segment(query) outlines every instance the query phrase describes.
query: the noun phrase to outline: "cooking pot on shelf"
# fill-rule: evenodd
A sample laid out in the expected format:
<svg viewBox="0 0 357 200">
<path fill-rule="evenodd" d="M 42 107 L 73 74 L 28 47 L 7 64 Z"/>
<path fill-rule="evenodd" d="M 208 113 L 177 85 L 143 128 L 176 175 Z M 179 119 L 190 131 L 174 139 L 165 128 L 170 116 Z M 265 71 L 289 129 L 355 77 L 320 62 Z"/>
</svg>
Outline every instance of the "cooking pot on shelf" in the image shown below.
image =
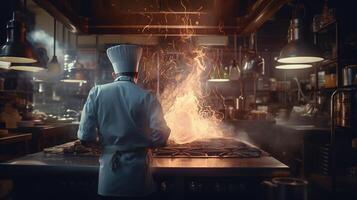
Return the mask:
<svg viewBox="0 0 357 200">
<path fill-rule="evenodd" d="M 349 128 L 357 128 L 357 123 L 356 125 L 357 119 L 357 111 L 356 113 L 357 107 L 357 91 L 346 91 L 339 93 L 336 98 L 335 109 L 335 120 L 336 126 L 344 127 Z"/>
<path fill-rule="evenodd" d="M 270 181 L 264 181 L 262 184 L 265 190 L 265 197 L 267 197 L 263 199 L 274 200 L 307 200 L 307 188 L 308 182 L 305 180 L 296 178 L 286 177 L 277 177 L 275 178 L 274 178 Z"/>
</svg>

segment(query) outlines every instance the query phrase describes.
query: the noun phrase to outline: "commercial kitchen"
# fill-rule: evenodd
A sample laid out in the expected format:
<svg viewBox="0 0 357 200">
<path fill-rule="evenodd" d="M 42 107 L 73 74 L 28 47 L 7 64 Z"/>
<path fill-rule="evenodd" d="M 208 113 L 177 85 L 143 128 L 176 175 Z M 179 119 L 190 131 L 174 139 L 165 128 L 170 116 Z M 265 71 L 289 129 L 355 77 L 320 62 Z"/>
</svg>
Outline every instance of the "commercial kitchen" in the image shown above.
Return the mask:
<svg viewBox="0 0 357 200">
<path fill-rule="evenodd" d="M 85 104 L 92 88 L 113 83 L 113 66 L 106 50 L 117 45 L 135 45 L 142 49 L 136 85 L 144 89 L 157 98 L 162 106 L 163 116 L 171 132 L 165 146 L 149 149 L 150 165 L 156 190 L 154 194 L 155 199 L 233 199 L 282 200 L 357 199 L 357 27 L 355 23 L 357 6 L 351 1 L 323 0 L 64 0 L 14 0 L 2 2 L 0 16 L 0 200 L 37 199 L 98 199 L 99 158 L 104 150 L 100 143 L 95 146 L 84 145 L 77 136 Z M 100 130 L 96 130 L 100 141 Z"/>
</svg>

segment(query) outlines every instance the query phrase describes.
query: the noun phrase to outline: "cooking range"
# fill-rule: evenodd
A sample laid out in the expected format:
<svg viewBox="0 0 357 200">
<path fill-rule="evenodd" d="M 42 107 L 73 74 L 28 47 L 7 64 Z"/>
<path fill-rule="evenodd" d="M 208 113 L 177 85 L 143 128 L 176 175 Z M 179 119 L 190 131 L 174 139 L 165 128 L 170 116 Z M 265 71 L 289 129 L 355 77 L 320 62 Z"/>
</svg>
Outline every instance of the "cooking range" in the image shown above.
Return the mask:
<svg viewBox="0 0 357 200">
<path fill-rule="evenodd" d="M 213 138 L 215 139 L 200 140 L 189 143 L 183 144 L 171 144 L 166 147 L 155 149 L 152 153 L 153 157 L 162 158 L 181 158 L 185 157 L 194 158 L 254 158 L 262 156 L 263 152 L 259 149 L 253 146 L 238 140 L 221 138 Z"/>
<path fill-rule="evenodd" d="M 152 156 L 155 158 L 258 158 L 262 156 L 267 156 L 268 154 L 260 149 L 242 141 L 230 138 L 211 138 L 213 139 L 198 140 L 190 143 L 182 144 L 170 143 L 168 146 L 152 150 Z M 75 141 L 52 147 L 44 149 L 44 152 L 49 155 L 54 154 L 59 154 L 75 156 L 92 156 L 96 157 L 101 154 L 101 150 L 97 148 L 87 148 L 83 146 L 77 141 Z"/>
<path fill-rule="evenodd" d="M 278 176 L 289 176 L 289 171 L 288 167 L 257 147 L 246 142 L 229 138 L 212 138 L 199 140 L 190 143 L 182 144 L 169 143 L 168 146 L 152 150 L 152 160 L 151 164 L 158 191 L 158 199 L 216 199 L 220 198 L 229 199 L 259 199 L 261 184 L 263 180 Z M 11 177 L 16 177 L 16 193 L 20 195 L 20 199 L 28 194 L 44 196 L 49 199 L 55 194 L 62 194 L 61 199 L 72 198 L 75 193 L 76 199 L 91 198 L 96 195 L 98 172 L 99 167 L 98 158 L 100 154 L 100 149 L 93 149 L 82 146 L 79 142 L 75 141 L 46 149 L 42 152 L 31 154 L 7 163 L 0 163 L 0 170 Z"/>
</svg>

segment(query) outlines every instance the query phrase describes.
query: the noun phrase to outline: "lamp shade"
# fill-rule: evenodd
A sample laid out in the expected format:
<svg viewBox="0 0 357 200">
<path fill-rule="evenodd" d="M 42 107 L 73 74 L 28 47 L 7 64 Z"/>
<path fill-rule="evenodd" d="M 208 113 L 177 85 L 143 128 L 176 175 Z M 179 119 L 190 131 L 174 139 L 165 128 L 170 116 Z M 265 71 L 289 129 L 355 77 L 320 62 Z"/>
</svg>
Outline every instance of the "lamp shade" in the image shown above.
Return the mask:
<svg viewBox="0 0 357 200">
<path fill-rule="evenodd" d="M 61 71 L 61 67 L 58 61 L 57 56 L 54 55 L 51 60 L 48 64 L 48 71 L 51 76 L 53 76 L 60 75 Z"/>
<path fill-rule="evenodd" d="M 310 64 L 283 64 L 275 66 L 276 69 L 303 69 L 310 68 L 313 66 Z"/>
<path fill-rule="evenodd" d="M 34 72 L 38 72 L 44 70 L 44 68 L 37 62 L 35 63 L 11 63 L 11 67 L 10 65 L 9 69 L 20 71 Z"/>
<path fill-rule="evenodd" d="M 279 57 L 277 61 L 281 63 L 293 63 L 298 64 L 311 63 L 318 62 L 323 60 L 323 58 L 320 54 L 319 50 L 313 45 L 304 40 L 304 33 L 302 25 L 301 20 L 297 18 L 290 20 L 290 24 L 288 32 L 288 44 L 284 46 L 280 53 Z"/>
<path fill-rule="evenodd" d="M 15 63 L 33 63 L 37 62 L 38 58 L 32 46 L 27 42 L 26 37 L 26 30 L 25 25 L 22 21 L 18 20 L 18 15 L 19 15 L 18 11 L 13 13 L 13 18 L 7 24 L 6 30 L 7 36 L 6 43 L 1 47 L 0 54 L 0 61 Z"/>
<path fill-rule="evenodd" d="M 283 63 L 312 63 L 322 61 L 323 59 L 322 57 L 318 56 L 319 54 L 315 47 L 303 41 L 299 40 L 295 41 L 293 41 L 288 43 L 281 51 L 278 60 L 278 62 Z"/>
</svg>

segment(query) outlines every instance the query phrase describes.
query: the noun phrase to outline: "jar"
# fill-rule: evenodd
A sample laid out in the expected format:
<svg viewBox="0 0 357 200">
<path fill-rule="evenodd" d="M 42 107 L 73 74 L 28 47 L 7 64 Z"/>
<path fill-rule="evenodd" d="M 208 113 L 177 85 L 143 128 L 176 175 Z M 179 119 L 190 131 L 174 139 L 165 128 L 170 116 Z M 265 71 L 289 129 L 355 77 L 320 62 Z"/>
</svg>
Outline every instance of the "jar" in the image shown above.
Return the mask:
<svg viewBox="0 0 357 200">
<path fill-rule="evenodd" d="M 346 66 L 343 70 L 343 82 L 344 86 L 349 86 L 357 84 L 357 65 L 350 65 Z"/>
<path fill-rule="evenodd" d="M 272 91 L 276 91 L 277 89 L 277 80 L 275 78 L 271 78 L 269 79 L 270 81 L 270 90 Z"/>
<path fill-rule="evenodd" d="M 333 88 L 337 86 L 336 81 L 336 74 L 325 74 L 325 88 Z"/>
</svg>

